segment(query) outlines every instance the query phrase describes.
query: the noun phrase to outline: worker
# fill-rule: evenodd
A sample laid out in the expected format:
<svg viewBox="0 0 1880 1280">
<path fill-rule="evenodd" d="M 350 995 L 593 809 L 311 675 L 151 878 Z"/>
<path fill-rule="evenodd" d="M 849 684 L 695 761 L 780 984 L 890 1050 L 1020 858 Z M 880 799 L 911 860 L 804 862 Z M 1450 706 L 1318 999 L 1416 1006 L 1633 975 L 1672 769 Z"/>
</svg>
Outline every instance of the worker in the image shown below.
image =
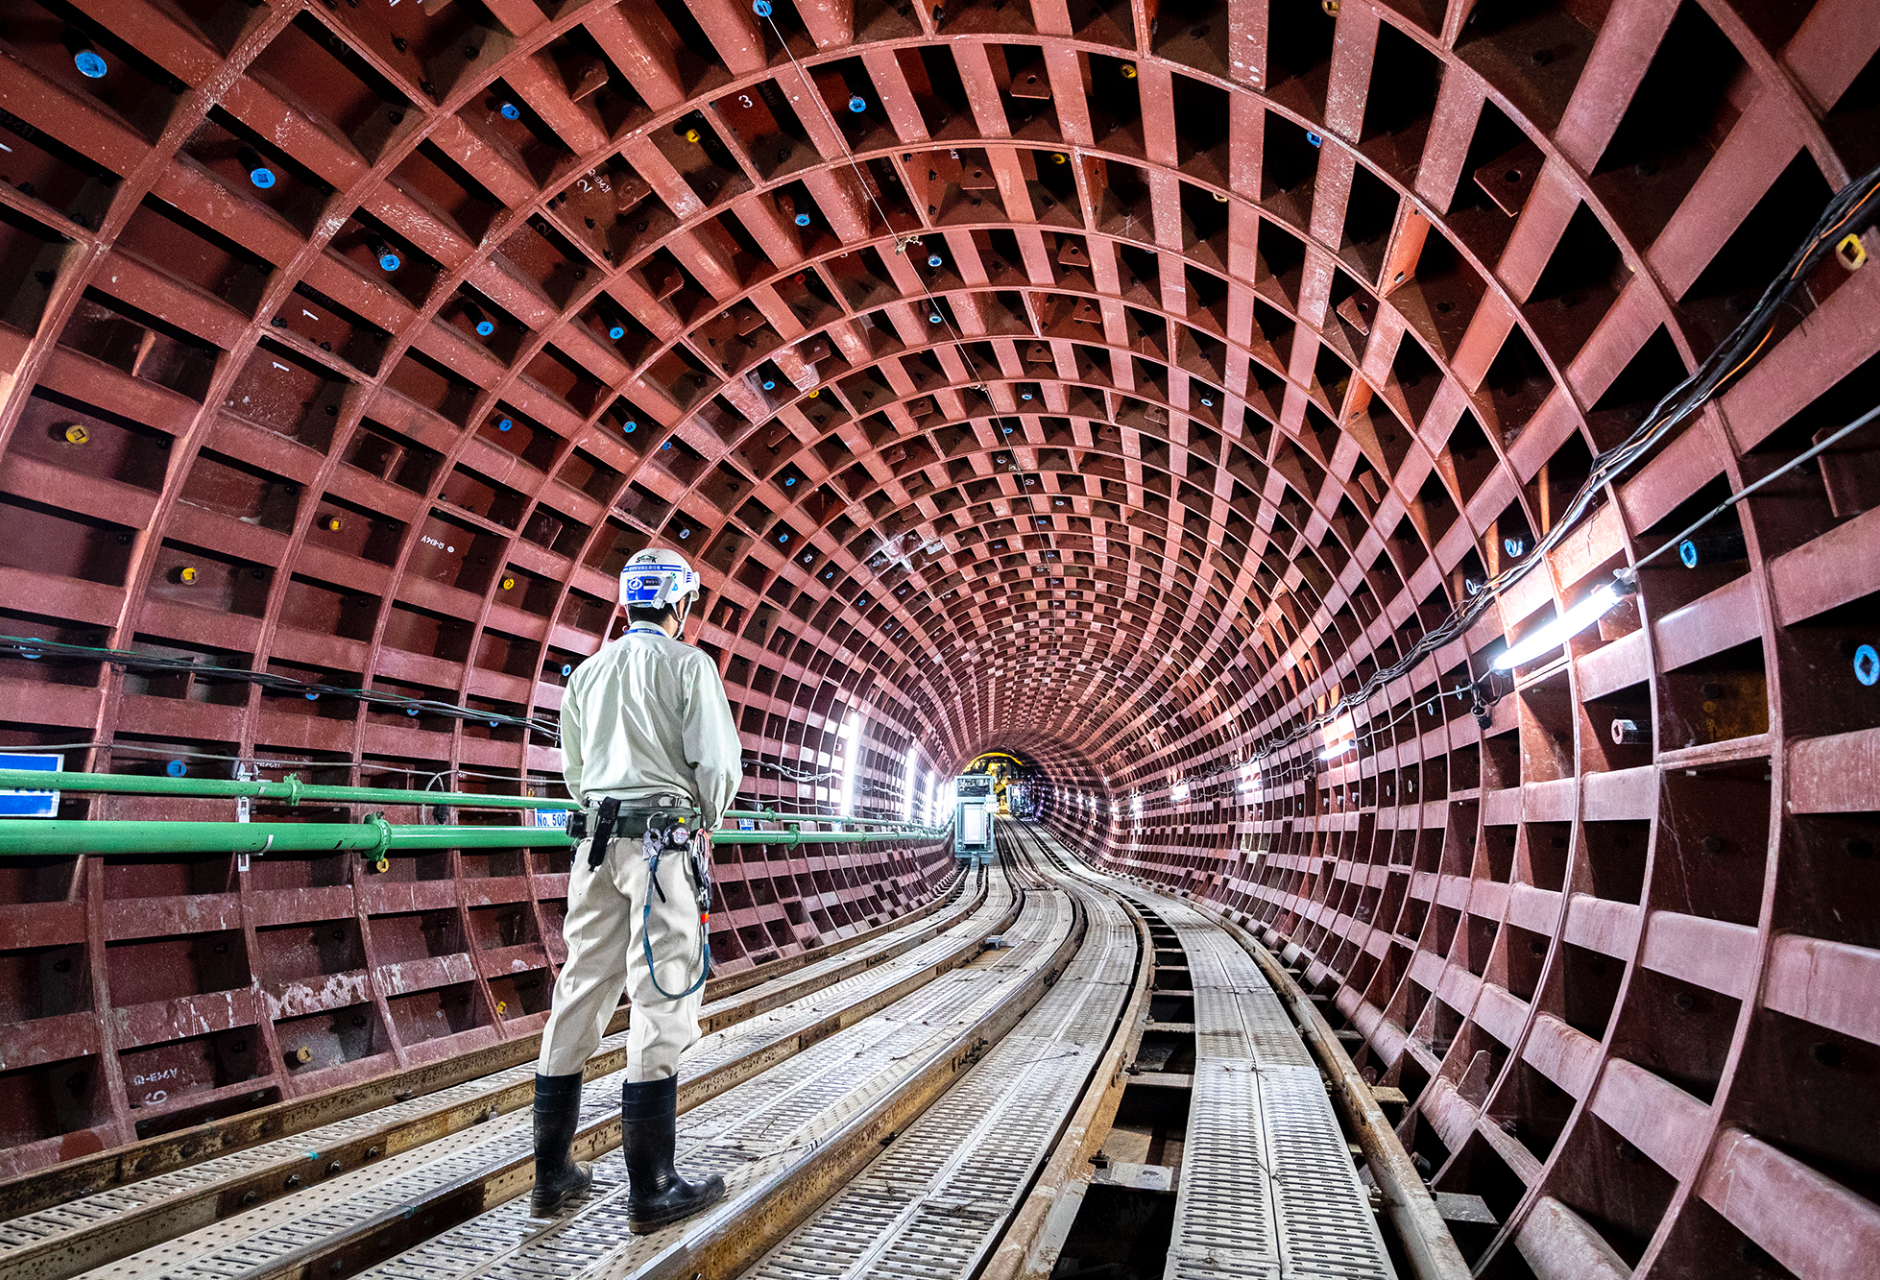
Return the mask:
<svg viewBox="0 0 1880 1280">
<path fill-rule="evenodd" d="M 555 989 L 535 1079 L 533 1217 L 551 1217 L 590 1187 L 590 1167 L 573 1160 L 572 1143 L 579 1121 L 583 1071 L 625 989 L 632 1003 L 622 1099 L 623 1148 L 629 1179 L 628 1230 L 642 1234 L 694 1214 L 724 1196 L 721 1176 L 690 1183 L 674 1171 L 679 1060 L 699 1038 L 698 1017 L 708 962 L 709 834 L 731 803 L 741 778 L 741 745 L 717 668 L 709 655 L 679 640 L 701 579 L 676 552 L 652 548 L 631 556 L 621 573 L 621 598 L 630 622 L 625 634 L 580 665 L 569 681 L 560 712 L 565 785 L 582 808 L 569 821 L 575 852 L 563 930 L 568 953 Z"/>
</svg>

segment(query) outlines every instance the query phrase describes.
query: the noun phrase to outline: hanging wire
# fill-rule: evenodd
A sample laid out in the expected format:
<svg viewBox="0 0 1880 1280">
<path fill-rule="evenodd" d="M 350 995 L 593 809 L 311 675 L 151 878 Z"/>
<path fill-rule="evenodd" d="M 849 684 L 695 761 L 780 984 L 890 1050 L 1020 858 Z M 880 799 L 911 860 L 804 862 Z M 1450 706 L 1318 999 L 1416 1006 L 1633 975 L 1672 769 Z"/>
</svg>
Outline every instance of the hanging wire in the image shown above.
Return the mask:
<svg viewBox="0 0 1880 1280">
<path fill-rule="evenodd" d="M 394 709 L 528 729 L 558 739 L 558 725 L 547 720 L 524 717 L 442 701 L 309 681 L 276 673 L 213 664 L 159 654 L 50 641 L 31 637 L 0 636 L 0 652 L 33 660 L 51 657 L 99 662 L 129 670 L 187 675 L 252 684 L 277 693 L 297 693 L 312 698 L 329 695 Z"/>
<path fill-rule="evenodd" d="M 1397 662 L 1376 672 L 1357 689 L 1286 735 L 1266 738 L 1254 751 L 1255 760 L 1272 756 L 1366 702 L 1378 691 L 1409 672 L 1425 658 L 1465 634 L 1498 598 L 1545 562 L 1547 555 L 1586 517 L 1606 486 L 1647 454 L 1755 361 L 1774 332 L 1777 314 L 1807 275 L 1834 247 L 1834 238 L 1880 190 L 1879 166 L 1835 193 L 1809 236 L 1792 255 L 1785 270 L 1769 284 L 1754 307 L 1699 368 L 1662 397 L 1628 438 L 1594 458 L 1587 478 L 1553 526 L 1520 561 L 1488 579 L 1478 594 L 1436 627 L 1425 632 Z M 1868 420 L 1864 418 L 1842 430 L 1834 440 Z M 1784 468 L 1792 469 L 1832 440 Z M 1492 705 L 1493 698 L 1483 692 L 1483 705 Z"/>
</svg>

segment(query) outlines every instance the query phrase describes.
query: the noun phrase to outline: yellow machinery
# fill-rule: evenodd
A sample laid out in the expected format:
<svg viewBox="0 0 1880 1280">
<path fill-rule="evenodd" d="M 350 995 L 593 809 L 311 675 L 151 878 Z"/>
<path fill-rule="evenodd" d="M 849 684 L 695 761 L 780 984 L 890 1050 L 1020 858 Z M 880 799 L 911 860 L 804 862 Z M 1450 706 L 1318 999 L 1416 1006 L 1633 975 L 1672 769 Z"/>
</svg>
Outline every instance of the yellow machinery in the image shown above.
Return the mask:
<svg viewBox="0 0 1880 1280">
<path fill-rule="evenodd" d="M 966 773 L 988 775 L 993 779 L 992 791 L 997 801 L 997 817 L 1011 818 L 1008 793 L 1013 773 L 1026 768 L 1025 761 L 1009 752 L 993 751 L 978 756 L 967 766 Z"/>
</svg>

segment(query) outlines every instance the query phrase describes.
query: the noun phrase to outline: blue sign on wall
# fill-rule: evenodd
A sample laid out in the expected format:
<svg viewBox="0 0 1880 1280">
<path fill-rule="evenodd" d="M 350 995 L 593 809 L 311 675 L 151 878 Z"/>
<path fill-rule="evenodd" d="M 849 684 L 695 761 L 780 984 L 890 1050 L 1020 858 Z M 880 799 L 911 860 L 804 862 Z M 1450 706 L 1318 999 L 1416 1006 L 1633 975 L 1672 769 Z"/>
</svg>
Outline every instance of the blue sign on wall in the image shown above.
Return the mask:
<svg viewBox="0 0 1880 1280">
<path fill-rule="evenodd" d="M 54 791 L 21 791 L 0 789 L 0 816 L 53 818 L 57 816 L 61 793 Z M 63 770 L 63 756 L 56 754 L 22 754 L 0 753 L 0 768 L 55 772 Z"/>
<path fill-rule="evenodd" d="M 534 826 L 538 828 L 558 828 L 566 831 L 571 811 L 567 810 L 533 810 L 534 820 Z"/>
</svg>

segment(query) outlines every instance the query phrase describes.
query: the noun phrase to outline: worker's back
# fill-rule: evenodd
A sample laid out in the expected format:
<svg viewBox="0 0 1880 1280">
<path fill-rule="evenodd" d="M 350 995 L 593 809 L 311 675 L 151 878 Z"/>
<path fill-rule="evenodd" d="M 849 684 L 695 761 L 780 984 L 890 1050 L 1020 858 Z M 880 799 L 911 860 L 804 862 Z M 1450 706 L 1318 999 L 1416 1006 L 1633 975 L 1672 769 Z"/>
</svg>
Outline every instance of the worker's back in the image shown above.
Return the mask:
<svg viewBox="0 0 1880 1280">
<path fill-rule="evenodd" d="M 702 808 L 703 829 L 710 830 L 730 804 L 741 772 L 741 749 L 720 679 L 708 654 L 668 636 L 657 626 L 641 622 L 582 664 L 570 680 L 561 712 L 565 778 L 576 799 L 611 795 L 631 799 L 675 793 L 693 796 Z"/>
</svg>

